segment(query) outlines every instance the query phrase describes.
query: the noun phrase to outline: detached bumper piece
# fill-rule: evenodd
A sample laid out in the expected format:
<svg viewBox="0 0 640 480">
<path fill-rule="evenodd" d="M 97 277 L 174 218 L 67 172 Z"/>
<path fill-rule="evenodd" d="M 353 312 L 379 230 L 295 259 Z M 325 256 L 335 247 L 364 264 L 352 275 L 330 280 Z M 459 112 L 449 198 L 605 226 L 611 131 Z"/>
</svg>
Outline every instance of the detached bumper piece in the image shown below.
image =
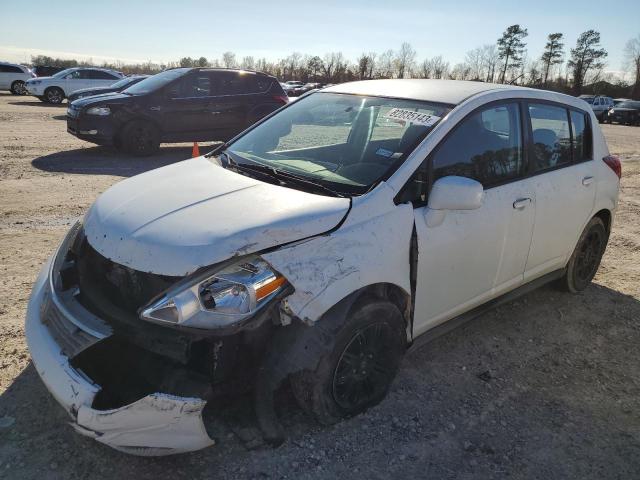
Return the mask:
<svg viewBox="0 0 640 480">
<path fill-rule="evenodd" d="M 76 368 L 75 361 L 112 342 L 112 333 L 109 328 L 74 299 L 73 292 L 59 294 L 55 289 L 51 275 L 52 263 L 51 259 L 44 267 L 35 283 L 28 307 L 25 327 L 27 341 L 36 370 L 51 393 L 70 415 L 73 427 L 80 433 L 126 453 L 148 456 L 173 454 L 197 450 L 213 445 L 214 441 L 208 436 L 202 418 L 202 412 L 207 400 L 188 396 L 183 397 L 161 392 L 146 393 L 130 403 L 111 408 L 104 407 L 120 401 L 102 389 L 106 386 L 95 383 L 82 368 Z"/>
</svg>

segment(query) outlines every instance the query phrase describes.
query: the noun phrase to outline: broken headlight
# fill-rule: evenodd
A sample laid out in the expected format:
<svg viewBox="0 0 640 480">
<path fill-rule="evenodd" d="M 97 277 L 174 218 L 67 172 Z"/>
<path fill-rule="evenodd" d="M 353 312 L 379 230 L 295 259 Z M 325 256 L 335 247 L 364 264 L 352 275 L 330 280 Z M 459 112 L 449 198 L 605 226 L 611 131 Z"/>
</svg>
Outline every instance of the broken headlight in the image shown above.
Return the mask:
<svg viewBox="0 0 640 480">
<path fill-rule="evenodd" d="M 278 293 L 287 283 L 285 278 L 271 268 L 268 263 L 259 257 L 252 257 L 226 267 L 212 274 L 201 275 L 187 283 L 181 283 L 166 292 L 163 296 L 141 311 L 140 318 L 151 321 L 205 329 L 225 327 L 250 317 Z"/>
</svg>

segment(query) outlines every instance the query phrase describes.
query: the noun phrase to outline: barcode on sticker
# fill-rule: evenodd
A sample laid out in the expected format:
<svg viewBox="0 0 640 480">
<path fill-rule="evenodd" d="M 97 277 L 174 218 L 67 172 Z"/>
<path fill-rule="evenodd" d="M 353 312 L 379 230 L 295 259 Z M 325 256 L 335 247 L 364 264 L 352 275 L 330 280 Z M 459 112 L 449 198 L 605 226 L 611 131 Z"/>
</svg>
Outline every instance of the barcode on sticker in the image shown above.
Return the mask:
<svg viewBox="0 0 640 480">
<path fill-rule="evenodd" d="M 428 114 L 400 108 L 393 108 L 383 116 L 392 120 L 398 120 L 407 121 L 413 124 L 423 125 L 429 127 L 440 121 L 440 117 Z"/>
</svg>

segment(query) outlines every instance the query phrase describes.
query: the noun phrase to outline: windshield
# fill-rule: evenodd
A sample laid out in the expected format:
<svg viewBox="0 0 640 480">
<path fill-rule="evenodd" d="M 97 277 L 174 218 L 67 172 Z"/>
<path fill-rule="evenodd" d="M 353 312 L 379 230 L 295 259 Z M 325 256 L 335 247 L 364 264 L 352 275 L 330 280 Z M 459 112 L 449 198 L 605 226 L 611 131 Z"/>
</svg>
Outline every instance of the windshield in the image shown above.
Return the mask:
<svg viewBox="0 0 640 480">
<path fill-rule="evenodd" d="M 640 108 L 640 102 L 636 101 L 624 101 L 616 105 L 616 107 L 623 108 L 631 108 L 636 109 Z"/>
<path fill-rule="evenodd" d="M 123 91 L 126 93 L 134 95 L 139 95 L 149 93 L 163 87 L 175 79 L 178 78 L 191 70 L 188 68 L 179 68 L 165 71 L 149 77 L 148 77 Z"/>
<path fill-rule="evenodd" d="M 388 173 L 392 172 L 429 132 L 433 127 L 453 106 L 419 101 L 328 93 L 320 92 L 301 99 L 267 120 L 231 144 L 226 151 L 237 163 L 253 163 L 323 184 L 342 194 L 356 195 L 364 193 Z"/>
</svg>

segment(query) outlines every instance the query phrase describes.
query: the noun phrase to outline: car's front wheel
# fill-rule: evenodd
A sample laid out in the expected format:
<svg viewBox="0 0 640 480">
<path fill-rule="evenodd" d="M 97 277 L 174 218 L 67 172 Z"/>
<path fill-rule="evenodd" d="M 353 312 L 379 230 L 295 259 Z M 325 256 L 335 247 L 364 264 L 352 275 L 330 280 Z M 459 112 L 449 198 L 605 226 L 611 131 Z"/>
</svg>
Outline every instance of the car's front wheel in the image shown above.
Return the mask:
<svg viewBox="0 0 640 480">
<path fill-rule="evenodd" d="M 61 88 L 55 87 L 47 88 L 44 94 L 45 101 L 52 104 L 61 104 L 65 97 L 64 93 Z"/>
<path fill-rule="evenodd" d="M 376 299 L 371 299 L 354 307 L 342 324 L 331 332 L 330 337 L 321 340 L 331 342 L 330 346 L 319 360 L 314 371 L 305 370 L 292 375 L 291 380 L 292 389 L 298 402 L 303 409 L 314 416 L 321 424 L 333 424 L 341 419 L 355 415 L 377 404 L 385 397 L 398 370 L 406 347 L 403 316 L 395 305 L 387 301 Z M 318 335 L 325 336 L 327 332 L 318 328 Z"/>
<path fill-rule="evenodd" d="M 587 225 L 582 234 L 568 263 L 565 275 L 561 280 L 561 286 L 570 292 L 576 293 L 585 289 L 592 280 L 598 269 L 608 241 L 608 234 L 604 223 L 600 217 L 594 217 Z"/>
<path fill-rule="evenodd" d="M 25 82 L 21 80 L 17 80 L 12 83 L 10 89 L 11 93 L 15 95 L 26 95 L 27 91 L 25 86 Z"/>
<path fill-rule="evenodd" d="M 149 122 L 141 121 L 132 121 L 124 127 L 120 138 L 115 144 L 117 148 L 119 144 L 127 152 L 136 156 L 147 156 L 153 154 L 159 149 L 160 143 L 160 135 L 157 128 Z"/>
</svg>

